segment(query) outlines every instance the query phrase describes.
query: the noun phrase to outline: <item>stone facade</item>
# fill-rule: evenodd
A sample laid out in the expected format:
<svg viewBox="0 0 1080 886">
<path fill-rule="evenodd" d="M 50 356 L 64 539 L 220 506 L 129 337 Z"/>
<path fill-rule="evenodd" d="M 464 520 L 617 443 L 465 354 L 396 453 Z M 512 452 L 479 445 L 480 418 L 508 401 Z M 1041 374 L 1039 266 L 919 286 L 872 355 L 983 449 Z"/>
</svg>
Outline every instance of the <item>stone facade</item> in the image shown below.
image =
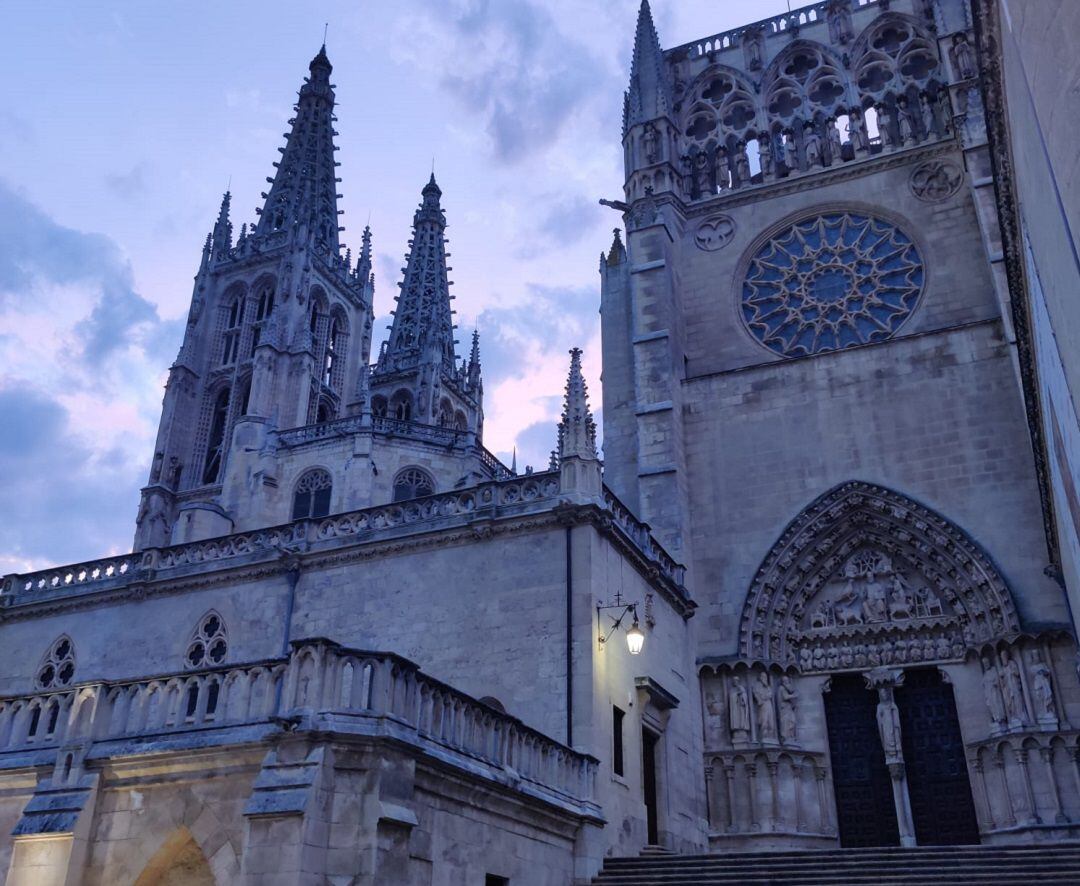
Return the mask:
<svg viewBox="0 0 1080 886">
<path fill-rule="evenodd" d="M 323 50 L 313 59 L 260 220 L 233 240 L 228 194 L 202 256 L 183 346 L 171 372 L 133 553 L 4 579 L 0 595 L 0 829 L 0 870 L 15 884 L 587 883 L 608 854 L 634 855 L 647 845 L 682 851 L 1053 841 L 1080 837 L 1080 685 L 1067 597 L 1069 524 L 1053 514 L 1068 498 L 1069 436 L 1030 403 L 1035 359 L 1047 402 L 1061 403 L 1071 368 L 1046 359 L 1061 289 L 1017 288 L 1017 269 L 1049 282 L 1047 243 L 1031 221 L 1018 239 L 1002 169 L 1000 89 L 1011 62 L 993 49 L 997 10 L 986 0 L 825 0 L 794 12 L 663 51 L 646 1 L 639 14 L 623 133 L 627 172 L 621 233 L 600 260 L 605 463 L 574 348 L 551 469 L 517 476 L 484 449 L 480 340 L 458 358 L 447 275 L 442 194 L 433 177 L 423 189 L 391 335 L 372 362 L 371 231 L 355 264 L 338 242 L 331 67 Z"/>
</svg>

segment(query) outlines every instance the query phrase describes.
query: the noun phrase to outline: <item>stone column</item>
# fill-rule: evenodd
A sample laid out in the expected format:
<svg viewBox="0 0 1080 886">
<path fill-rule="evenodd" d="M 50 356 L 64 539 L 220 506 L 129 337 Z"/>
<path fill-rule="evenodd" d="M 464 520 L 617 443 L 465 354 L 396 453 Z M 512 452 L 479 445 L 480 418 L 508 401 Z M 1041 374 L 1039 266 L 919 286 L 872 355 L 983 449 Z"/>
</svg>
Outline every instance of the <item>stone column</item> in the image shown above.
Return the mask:
<svg viewBox="0 0 1080 886">
<path fill-rule="evenodd" d="M 727 789 L 726 820 L 726 829 L 730 834 L 736 831 L 734 806 L 735 804 L 735 770 L 734 764 L 726 763 L 724 767 Z M 1080 766 L 1077 771 L 1080 772 Z"/>
<path fill-rule="evenodd" d="M 910 800 L 903 755 L 899 710 L 894 699 L 894 688 L 903 682 L 903 672 L 897 669 L 877 668 L 865 675 L 868 687 L 877 690 L 879 698 L 876 715 L 880 738 L 890 776 L 901 845 L 912 848 L 916 843 Z"/>
</svg>

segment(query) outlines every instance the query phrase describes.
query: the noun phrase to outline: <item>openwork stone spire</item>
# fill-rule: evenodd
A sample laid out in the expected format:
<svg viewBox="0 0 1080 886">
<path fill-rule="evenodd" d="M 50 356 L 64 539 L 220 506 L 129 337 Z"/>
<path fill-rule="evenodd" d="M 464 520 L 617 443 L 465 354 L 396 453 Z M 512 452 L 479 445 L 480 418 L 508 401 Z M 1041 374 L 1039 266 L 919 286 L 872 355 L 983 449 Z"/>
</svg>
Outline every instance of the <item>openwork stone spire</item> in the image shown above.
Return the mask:
<svg viewBox="0 0 1080 886">
<path fill-rule="evenodd" d="M 642 0 L 638 18 L 633 55 L 629 88 L 627 94 L 624 112 L 624 133 L 633 125 L 650 121 L 668 114 L 672 106 L 668 85 L 663 69 L 663 56 L 648 0 Z"/>
<path fill-rule="evenodd" d="M 564 406 L 561 420 L 558 427 L 559 459 L 564 460 L 571 457 L 597 460 L 596 439 L 596 426 L 589 408 L 587 390 L 581 367 L 581 351 L 578 347 L 570 350 L 571 362 L 565 393 Z"/>
<path fill-rule="evenodd" d="M 339 248 L 339 234 L 334 151 L 334 92 L 329 80 L 332 68 L 323 46 L 309 65 L 310 74 L 301 89 L 285 147 L 280 149 L 282 156 L 268 194 L 264 193 L 265 202 L 256 231 L 260 236 L 276 231 L 298 229 L 305 232 L 320 250 L 336 255 Z"/>
<path fill-rule="evenodd" d="M 440 204 L 441 193 L 433 174 L 422 192 L 423 199 L 414 216 L 413 233 L 388 343 L 379 360 L 379 371 L 413 368 L 421 363 L 440 364 L 448 374 L 456 371 L 453 322 L 446 265 L 445 238 L 446 219 Z"/>
<path fill-rule="evenodd" d="M 232 225 L 230 219 L 231 193 L 227 190 L 223 196 L 217 220 L 215 224 L 211 238 L 212 253 L 216 256 L 221 257 L 226 255 L 232 247 Z"/>
</svg>

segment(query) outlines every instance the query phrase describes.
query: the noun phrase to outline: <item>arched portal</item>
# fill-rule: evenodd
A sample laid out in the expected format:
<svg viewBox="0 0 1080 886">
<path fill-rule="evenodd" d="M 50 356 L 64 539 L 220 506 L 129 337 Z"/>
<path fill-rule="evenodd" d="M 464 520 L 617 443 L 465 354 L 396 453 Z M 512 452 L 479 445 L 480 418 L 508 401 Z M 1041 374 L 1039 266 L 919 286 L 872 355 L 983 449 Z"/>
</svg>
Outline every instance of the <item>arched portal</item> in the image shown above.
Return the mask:
<svg viewBox="0 0 1080 886">
<path fill-rule="evenodd" d="M 1004 725 L 1021 729 L 1036 718 L 1023 716 L 1022 678 L 1011 679 L 1007 655 L 999 656 L 1004 664 L 980 663 L 980 650 L 990 643 L 1020 643 L 1021 627 L 1009 588 L 991 560 L 969 536 L 943 516 L 896 491 L 853 480 L 818 497 L 789 524 L 764 559 L 750 586 L 742 613 L 738 659 L 718 662 L 704 676 L 707 752 L 724 762 L 733 754 L 775 754 L 786 748 L 815 755 L 831 772 L 832 797 L 819 785 L 819 803 L 836 826 L 798 829 L 798 837 L 833 834 L 845 847 L 979 842 L 965 742 L 984 737 L 988 721 L 967 699 L 964 735 L 951 679 L 973 688 L 999 680 L 1002 694 L 1012 689 L 1014 716 Z M 738 794 L 714 777 L 712 789 L 723 812 L 724 797 Z M 764 767 L 772 790 L 782 789 L 779 769 Z M 1045 651 L 1031 656 L 1030 676 L 1049 654 Z M 738 806 L 728 801 L 729 817 L 739 831 Z M 774 707 L 787 721 L 787 728 L 776 728 Z"/>
<path fill-rule="evenodd" d="M 1019 633 L 1020 625 L 1009 590 L 988 556 L 961 530 L 940 515 L 895 491 L 853 480 L 821 496 L 789 524 L 762 563 L 748 593 L 741 620 L 740 639 L 743 656 L 798 665 L 803 672 L 963 659 L 967 649 L 982 641 Z"/>
</svg>

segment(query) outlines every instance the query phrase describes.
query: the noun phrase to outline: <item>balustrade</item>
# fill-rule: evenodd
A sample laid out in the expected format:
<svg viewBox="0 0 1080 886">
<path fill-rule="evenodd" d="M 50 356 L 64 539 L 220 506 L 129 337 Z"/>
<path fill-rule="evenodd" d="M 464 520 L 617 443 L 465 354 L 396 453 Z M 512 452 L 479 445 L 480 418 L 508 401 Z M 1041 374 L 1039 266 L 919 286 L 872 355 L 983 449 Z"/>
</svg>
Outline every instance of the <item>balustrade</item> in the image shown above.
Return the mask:
<svg viewBox="0 0 1080 886">
<path fill-rule="evenodd" d="M 233 727 L 266 725 L 278 718 L 298 719 L 314 728 L 382 735 L 371 721 L 383 721 L 399 735 L 428 751 L 474 759 L 516 781 L 531 782 L 542 790 L 580 801 L 593 799 L 596 760 L 573 751 L 516 720 L 420 672 L 415 664 L 392 654 L 345 649 L 325 640 L 298 642 L 289 658 L 157 677 L 144 680 L 81 684 L 59 691 L 0 698 L 0 766 L 5 753 L 45 748 L 57 749 L 84 742 L 155 740 L 163 736 Z"/>
</svg>

